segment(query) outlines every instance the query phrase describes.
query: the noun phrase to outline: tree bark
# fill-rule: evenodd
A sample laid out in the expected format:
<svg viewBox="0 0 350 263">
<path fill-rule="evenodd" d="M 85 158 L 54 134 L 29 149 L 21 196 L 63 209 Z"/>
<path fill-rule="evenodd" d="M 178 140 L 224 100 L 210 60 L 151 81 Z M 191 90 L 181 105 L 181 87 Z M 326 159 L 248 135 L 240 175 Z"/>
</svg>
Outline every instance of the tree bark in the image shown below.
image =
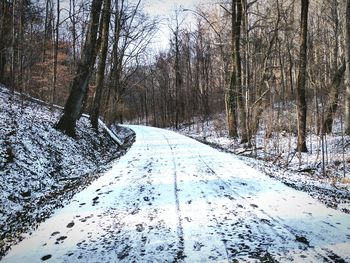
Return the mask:
<svg viewBox="0 0 350 263">
<path fill-rule="evenodd" d="M 92 109 L 90 114 L 90 118 L 91 122 L 93 128 L 97 130 L 98 128 L 98 121 L 100 110 L 100 106 L 102 97 L 103 89 L 104 76 L 108 47 L 108 38 L 109 30 L 110 16 L 110 12 L 111 0 L 104 0 L 103 14 L 102 27 L 101 46 L 99 62 L 97 72 L 96 85 L 96 89 L 93 102 Z"/>
<path fill-rule="evenodd" d="M 175 71 L 175 128 L 178 129 L 179 127 L 179 113 L 180 111 L 179 106 L 179 97 L 181 86 L 181 78 L 179 60 L 179 55 L 180 57 L 179 50 L 179 35 L 178 37 L 179 31 L 179 27 L 177 23 L 177 25 L 175 33 L 174 31 L 175 37 L 175 63 L 174 67 Z M 178 21 L 176 21 L 177 22 L 178 24 Z"/>
<path fill-rule="evenodd" d="M 244 93 L 242 85 L 242 68 L 240 48 L 240 37 L 241 33 L 242 15 L 242 5 L 241 0 L 235 0 L 237 9 L 237 13 L 235 27 L 235 38 L 234 42 L 235 56 L 236 79 L 236 85 L 235 89 L 237 94 L 238 108 L 240 109 L 239 116 L 241 143 L 245 143 L 248 142 L 248 136 L 246 118 L 246 109 L 244 101 Z"/>
<path fill-rule="evenodd" d="M 232 0 L 231 29 L 231 54 L 232 58 L 231 67 L 231 72 L 230 85 L 227 91 L 226 96 L 226 107 L 227 117 L 229 136 L 233 138 L 238 137 L 237 127 L 237 123 L 236 100 L 236 70 L 237 72 L 236 63 L 236 54 L 235 50 L 236 32 L 236 0 Z"/>
<path fill-rule="evenodd" d="M 59 35 L 60 15 L 60 0 L 57 0 L 57 7 L 56 5 L 57 10 L 56 24 L 55 29 L 53 51 L 53 76 L 52 91 L 51 104 L 54 104 L 55 102 L 56 91 L 57 75 L 57 65 L 58 55 Z"/>
<path fill-rule="evenodd" d="M 74 136 L 75 132 L 76 122 L 79 117 L 87 90 L 89 81 L 96 57 L 96 44 L 99 21 L 100 14 L 101 10 L 102 1 L 98 0 L 93 0 L 91 5 L 90 18 L 84 46 L 82 52 L 82 56 L 80 62 L 78 63 L 76 73 L 73 80 L 71 84 L 71 91 L 67 101 L 62 115 L 59 121 L 56 125 L 56 128 L 66 133 L 70 136 Z"/>
<path fill-rule="evenodd" d="M 5 43 L 5 39 L 7 36 L 5 32 L 6 21 L 8 10 L 7 11 L 8 7 L 7 1 L 2 0 L 0 4 L 0 9 L 1 7 L 0 14 L 1 14 L 0 21 L 0 83 L 3 83 L 4 81 L 4 77 L 6 61 L 6 54 L 5 49 L 6 45 Z"/>
<path fill-rule="evenodd" d="M 301 0 L 301 14 L 300 37 L 300 61 L 298 77 L 297 90 L 297 104 L 298 118 L 297 122 L 298 130 L 298 135 L 297 150 L 300 152 L 307 152 L 306 141 L 306 122 L 307 108 L 305 94 L 306 75 L 307 57 L 307 49 L 308 13 L 309 0 Z"/>
<path fill-rule="evenodd" d="M 341 66 L 338 69 L 336 73 L 333 78 L 330 89 L 329 97 L 325 114 L 323 126 L 323 133 L 327 133 L 328 134 L 332 132 L 332 129 L 333 117 L 337 110 L 338 106 L 339 88 L 342 82 L 345 70 L 345 62 L 343 62 Z"/>
<path fill-rule="evenodd" d="M 346 5 L 346 12 L 345 37 L 345 44 L 346 64 L 346 78 L 345 101 L 345 134 L 350 135 L 350 0 L 347 0 Z"/>
</svg>

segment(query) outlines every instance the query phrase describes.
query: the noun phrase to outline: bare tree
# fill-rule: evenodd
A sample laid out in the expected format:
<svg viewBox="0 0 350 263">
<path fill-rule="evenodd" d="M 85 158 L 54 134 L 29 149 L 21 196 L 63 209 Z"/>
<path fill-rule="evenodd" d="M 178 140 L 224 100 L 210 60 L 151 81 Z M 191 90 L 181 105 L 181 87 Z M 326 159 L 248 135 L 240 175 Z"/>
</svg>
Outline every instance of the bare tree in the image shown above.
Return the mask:
<svg viewBox="0 0 350 263">
<path fill-rule="evenodd" d="M 131 91 L 134 86 L 132 79 L 133 75 L 138 73 L 138 70 L 141 66 L 142 57 L 146 55 L 146 50 L 153 37 L 156 28 L 157 20 L 151 19 L 141 11 L 141 0 L 138 0 L 135 5 L 133 5 L 124 0 L 116 0 L 116 6 L 114 24 L 114 34 L 112 42 L 112 50 L 110 76 L 110 84 L 106 100 L 104 114 L 111 122 L 116 121 L 117 115 L 122 122 L 123 116 L 123 111 L 122 106 L 124 97 Z"/>
<path fill-rule="evenodd" d="M 56 5 L 56 11 L 57 9 L 56 16 L 56 23 L 54 32 L 55 32 L 54 36 L 53 53 L 53 73 L 52 90 L 52 94 L 51 103 L 54 104 L 55 102 L 56 89 L 57 75 L 57 64 L 58 54 L 59 40 L 59 36 L 60 16 L 60 0 L 57 0 Z"/>
<path fill-rule="evenodd" d="M 306 77 L 307 55 L 307 43 L 308 21 L 308 14 L 309 0 L 301 0 L 301 13 L 300 36 L 300 61 L 298 78 L 297 93 L 297 101 L 298 117 L 297 121 L 298 127 L 298 135 L 297 150 L 300 152 L 307 152 L 306 139 L 306 127 L 307 107 L 305 95 Z"/>
<path fill-rule="evenodd" d="M 63 114 L 60 119 L 58 123 L 56 124 L 56 128 L 65 132 L 71 136 L 75 136 L 75 126 L 81 112 L 88 86 L 93 66 L 94 66 L 96 55 L 96 44 L 99 21 L 101 9 L 102 1 L 97 0 L 93 0 L 91 5 L 90 18 L 88 29 L 84 46 L 82 51 L 81 60 L 78 64 L 77 67 L 76 73 L 70 87 L 71 91 L 67 101 L 64 108 Z"/>
<path fill-rule="evenodd" d="M 90 114 L 91 122 L 93 128 L 98 129 L 98 120 L 100 112 L 101 103 L 105 70 L 108 47 L 109 24 L 110 22 L 110 13 L 111 0 L 103 0 L 103 13 L 102 23 L 101 28 L 102 26 L 101 44 L 99 60 L 97 71 L 96 84 L 96 88 L 95 92 L 92 106 Z"/>
<path fill-rule="evenodd" d="M 345 133 L 350 136 L 350 0 L 347 0 L 346 5 L 346 13 L 345 34 L 345 44 L 346 64 L 346 77 L 347 81 L 345 93 Z"/>
<path fill-rule="evenodd" d="M 326 108 L 324 120 L 324 122 L 322 126 L 323 128 L 323 132 L 327 133 L 331 133 L 332 129 L 333 117 L 336 112 L 338 107 L 339 89 L 342 82 L 345 70 L 345 62 L 342 63 L 342 64 L 337 70 L 334 75 L 330 88 L 329 96 L 328 101 Z"/>
<path fill-rule="evenodd" d="M 236 25 L 236 4 L 237 0 L 232 0 L 231 5 L 231 48 L 232 63 L 231 66 L 231 76 L 230 85 L 227 91 L 226 96 L 226 108 L 229 136 L 234 138 L 238 137 L 237 124 L 237 113 L 236 108 L 237 108 L 236 104 L 237 104 L 236 100 L 237 90 L 236 91 L 237 83 L 237 78 L 236 74 L 237 70 L 236 59 L 236 36 L 237 32 Z"/>
</svg>

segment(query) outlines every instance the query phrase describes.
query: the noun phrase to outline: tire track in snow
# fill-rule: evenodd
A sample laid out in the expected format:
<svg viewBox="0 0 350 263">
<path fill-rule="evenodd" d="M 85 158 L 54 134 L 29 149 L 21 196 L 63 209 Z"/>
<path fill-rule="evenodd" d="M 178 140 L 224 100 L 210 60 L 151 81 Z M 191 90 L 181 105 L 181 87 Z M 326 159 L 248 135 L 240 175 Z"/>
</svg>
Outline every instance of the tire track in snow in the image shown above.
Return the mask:
<svg viewBox="0 0 350 263">
<path fill-rule="evenodd" d="M 163 134 L 162 134 L 171 150 L 172 159 L 174 166 L 174 188 L 175 200 L 177 216 L 178 223 L 177 230 L 179 241 L 179 249 L 175 258 L 174 262 L 178 262 L 177 261 L 185 258 L 184 251 L 185 246 L 184 241 L 183 220 L 181 216 L 180 204 L 179 199 L 178 192 L 179 190 L 177 181 L 177 168 L 175 156 L 173 147 L 171 145 L 167 137 Z"/>
</svg>

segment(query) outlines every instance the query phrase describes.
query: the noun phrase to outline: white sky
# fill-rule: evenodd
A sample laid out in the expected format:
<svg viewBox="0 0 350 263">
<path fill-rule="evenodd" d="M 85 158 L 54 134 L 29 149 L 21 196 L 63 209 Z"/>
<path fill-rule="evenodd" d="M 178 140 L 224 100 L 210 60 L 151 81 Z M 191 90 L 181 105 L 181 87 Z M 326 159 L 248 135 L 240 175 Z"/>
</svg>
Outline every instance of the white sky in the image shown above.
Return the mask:
<svg viewBox="0 0 350 263">
<path fill-rule="evenodd" d="M 145 0 L 143 3 L 145 12 L 153 16 L 157 16 L 163 21 L 159 27 L 159 31 L 156 35 L 154 39 L 154 48 L 157 50 L 161 50 L 167 48 L 169 45 L 169 39 L 170 35 L 169 28 L 171 17 L 174 17 L 175 11 L 177 8 L 181 10 L 182 9 L 195 9 L 197 5 L 207 4 L 212 0 L 151 0 Z M 188 17 L 186 21 L 189 21 L 194 14 L 191 14 L 191 12 L 185 12 L 181 15 Z"/>
</svg>

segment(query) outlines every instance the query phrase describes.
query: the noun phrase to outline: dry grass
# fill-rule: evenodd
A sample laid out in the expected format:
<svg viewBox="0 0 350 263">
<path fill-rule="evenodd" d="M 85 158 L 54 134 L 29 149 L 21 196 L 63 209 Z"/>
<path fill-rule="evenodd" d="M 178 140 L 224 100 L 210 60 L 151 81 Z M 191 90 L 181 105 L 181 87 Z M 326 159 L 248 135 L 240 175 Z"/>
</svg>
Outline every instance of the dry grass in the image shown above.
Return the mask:
<svg viewBox="0 0 350 263">
<path fill-rule="evenodd" d="M 350 178 L 340 178 L 339 182 L 340 180 L 340 183 L 345 184 L 350 184 Z"/>
</svg>

